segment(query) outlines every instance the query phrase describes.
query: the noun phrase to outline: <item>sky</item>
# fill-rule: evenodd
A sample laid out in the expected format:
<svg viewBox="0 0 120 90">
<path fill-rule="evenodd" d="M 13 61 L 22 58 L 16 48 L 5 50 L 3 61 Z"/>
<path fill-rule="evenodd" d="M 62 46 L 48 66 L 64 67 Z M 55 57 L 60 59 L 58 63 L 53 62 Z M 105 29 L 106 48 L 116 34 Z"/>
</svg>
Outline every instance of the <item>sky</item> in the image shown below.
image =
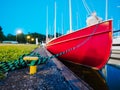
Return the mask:
<svg viewBox="0 0 120 90">
<path fill-rule="evenodd" d="M 0 26 L 2 27 L 4 35 L 11 34 L 16 35 L 16 31 L 19 29 L 21 29 L 24 34 L 33 33 L 35 32 L 40 33 L 45 35 L 46 34 L 47 22 L 47 6 L 48 8 L 48 32 L 49 34 L 53 34 L 54 32 L 54 26 L 55 8 L 55 1 L 56 3 L 56 30 L 58 33 L 62 33 L 62 29 L 63 27 L 63 32 L 65 35 L 70 28 L 69 21 L 69 0 L 0 0 Z M 83 4 L 82 0 L 71 0 L 72 6 L 72 27 L 73 31 L 83 28 L 86 26 L 86 19 L 89 15 Z M 108 0 L 108 19 L 113 19 L 113 26 L 114 30 L 116 30 L 120 29 L 120 0 Z M 96 11 L 98 16 L 105 20 L 105 0 L 86 0 L 86 3 L 91 11 Z"/>
</svg>

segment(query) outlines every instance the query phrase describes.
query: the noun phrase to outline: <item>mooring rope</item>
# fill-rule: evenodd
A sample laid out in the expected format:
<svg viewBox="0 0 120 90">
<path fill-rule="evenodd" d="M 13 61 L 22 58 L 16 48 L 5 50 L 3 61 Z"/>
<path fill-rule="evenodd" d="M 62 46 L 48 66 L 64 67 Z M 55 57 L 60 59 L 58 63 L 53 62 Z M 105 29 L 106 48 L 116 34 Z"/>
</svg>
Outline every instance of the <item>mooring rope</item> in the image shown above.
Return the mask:
<svg viewBox="0 0 120 90">
<path fill-rule="evenodd" d="M 16 60 L 9 62 L 0 62 L 0 73 L 3 73 L 17 69 L 19 69 L 27 66 L 31 66 L 43 64 L 50 58 L 42 57 L 40 54 L 36 53 L 32 53 L 30 54 L 25 54 L 21 56 L 20 56 L 18 60 Z M 26 61 L 22 59 L 26 56 L 37 56 L 38 58 L 38 60 Z"/>
<path fill-rule="evenodd" d="M 91 32 L 90 37 L 89 35 L 87 39 L 86 37 L 86 40 L 79 44 L 75 46 L 64 51 L 57 54 L 53 55 L 50 57 L 44 57 L 37 53 L 31 52 L 33 53 L 27 54 L 23 54 L 25 55 L 20 56 L 18 60 L 16 60 L 9 62 L 0 62 L 0 73 L 3 73 L 17 69 L 19 69 L 27 66 L 31 66 L 43 64 L 47 62 L 49 60 L 55 57 L 58 57 L 65 54 L 70 52 L 82 46 L 88 42 L 92 37 L 96 31 L 98 27 L 99 23 L 97 24 L 96 25 L 96 26 L 92 33 Z M 26 61 L 22 59 L 26 56 L 37 56 L 38 58 L 38 60 Z"/>
</svg>

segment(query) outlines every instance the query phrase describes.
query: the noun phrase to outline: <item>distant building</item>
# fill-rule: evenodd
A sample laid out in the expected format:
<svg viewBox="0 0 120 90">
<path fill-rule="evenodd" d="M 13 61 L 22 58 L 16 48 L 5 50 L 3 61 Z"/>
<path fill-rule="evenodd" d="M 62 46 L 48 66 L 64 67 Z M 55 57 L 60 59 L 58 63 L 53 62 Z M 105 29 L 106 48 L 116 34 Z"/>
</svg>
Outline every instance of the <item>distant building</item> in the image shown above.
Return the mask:
<svg viewBox="0 0 120 90">
<path fill-rule="evenodd" d="M 18 44 L 18 42 L 16 41 L 2 41 L 3 44 Z"/>
</svg>

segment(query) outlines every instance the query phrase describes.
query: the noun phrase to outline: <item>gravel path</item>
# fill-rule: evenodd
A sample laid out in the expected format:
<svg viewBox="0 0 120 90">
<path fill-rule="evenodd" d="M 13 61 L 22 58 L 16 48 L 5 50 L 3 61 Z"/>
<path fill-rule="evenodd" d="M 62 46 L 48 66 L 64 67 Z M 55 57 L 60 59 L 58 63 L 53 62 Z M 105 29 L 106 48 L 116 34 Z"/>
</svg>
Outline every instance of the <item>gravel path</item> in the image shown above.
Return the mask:
<svg viewBox="0 0 120 90">
<path fill-rule="evenodd" d="M 29 75 L 28 72 L 29 74 L 29 68 L 25 68 L 9 72 L 7 75 L 7 76 L 4 80 L 0 80 L 0 90 L 73 90 L 73 89 L 70 85 L 65 79 L 62 75 L 61 72 L 51 60 L 49 61 L 45 64 L 41 65 L 38 66 L 38 71 L 37 73 L 33 75 Z M 35 52 L 37 52 L 43 55 L 44 52 L 44 56 L 48 56 L 47 55 L 44 50 L 45 49 L 40 48 L 38 49 L 36 49 Z"/>
</svg>

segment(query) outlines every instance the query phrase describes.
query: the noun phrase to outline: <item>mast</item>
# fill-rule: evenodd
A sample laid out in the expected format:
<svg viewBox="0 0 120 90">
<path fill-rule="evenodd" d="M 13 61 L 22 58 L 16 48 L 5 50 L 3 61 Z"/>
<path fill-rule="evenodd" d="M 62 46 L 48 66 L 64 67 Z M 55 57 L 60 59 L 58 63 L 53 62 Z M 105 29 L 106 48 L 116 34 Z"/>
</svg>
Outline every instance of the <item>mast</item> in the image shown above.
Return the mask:
<svg viewBox="0 0 120 90">
<path fill-rule="evenodd" d="M 56 1 L 55 3 L 55 13 L 54 24 L 54 38 L 56 38 Z"/>
<path fill-rule="evenodd" d="M 46 15 L 47 13 L 46 22 L 46 44 L 48 41 L 48 7 L 47 5 Z"/>
<path fill-rule="evenodd" d="M 70 32 L 72 32 L 72 15 L 71 4 L 71 0 L 69 0 L 69 9 L 70 21 Z"/>
<path fill-rule="evenodd" d="M 118 20 L 118 30 L 120 30 L 120 20 Z M 118 32 L 118 36 L 120 39 L 120 32 Z"/>
<path fill-rule="evenodd" d="M 108 18 L 108 0 L 106 0 L 106 6 L 105 10 L 106 8 L 105 12 L 106 16 L 105 14 L 105 20 L 109 19 Z M 106 82 L 107 80 L 107 73 L 108 75 L 107 70 L 107 65 L 105 65 L 105 69 L 106 73 L 105 71 Z"/>
<path fill-rule="evenodd" d="M 77 30 L 78 28 L 78 12 L 76 13 L 77 17 Z"/>
<path fill-rule="evenodd" d="M 105 14 L 105 20 L 109 19 L 108 18 L 108 0 L 106 0 L 106 8 L 105 12 L 106 16 Z"/>
<path fill-rule="evenodd" d="M 120 18 L 118 21 L 118 30 L 120 30 Z M 117 8 L 120 8 L 120 6 L 117 6 Z"/>
<path fill-rule="evenodd" d="M 61 16 L 62 20 L 61 18 L 62 21 L 61 22 L 62 32 L 62 36 L 63 34 L 63 13 Z"/>
</svg>

